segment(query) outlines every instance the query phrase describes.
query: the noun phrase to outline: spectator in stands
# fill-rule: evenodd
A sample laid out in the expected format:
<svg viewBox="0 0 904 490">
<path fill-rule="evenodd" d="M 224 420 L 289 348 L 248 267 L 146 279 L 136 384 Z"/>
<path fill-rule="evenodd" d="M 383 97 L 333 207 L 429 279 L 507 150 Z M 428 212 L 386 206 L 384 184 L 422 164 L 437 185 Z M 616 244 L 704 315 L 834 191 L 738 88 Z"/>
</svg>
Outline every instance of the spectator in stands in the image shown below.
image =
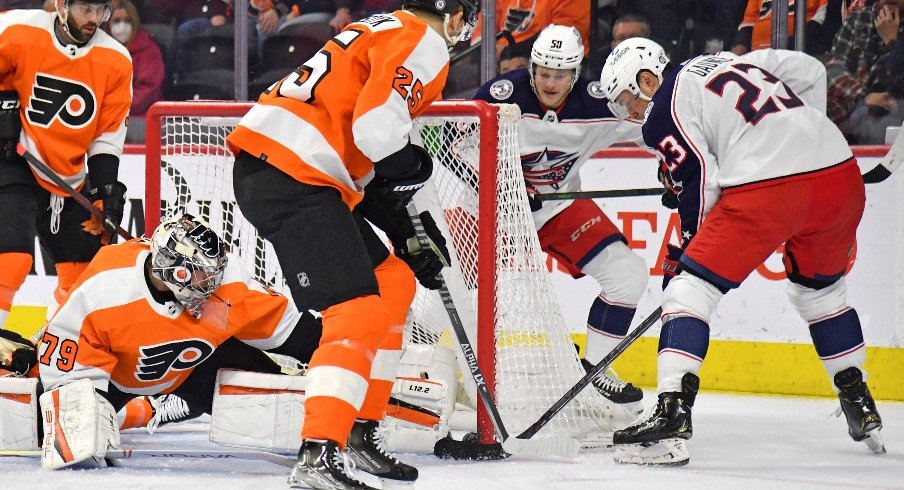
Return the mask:
<svg viewBox="0 0 904 490">
<path fill-rule="evenodd" d="M 535 36 L 525 41 L 509 45 L 503 49 L 499 58 L 499 68 L 498 72 L 500 75 L 508 73 L 512 71 L 529 67 L 530 55 L 531 49 L 536 37 Z"/>
<path fill-rule="evenodd" d="M 893 83 L 901 76 L 901 72 L 889 73 L 889 69 L 900 70 L 896 55 L 894 63 L 890 63 L 890 54 L 901 48 L 902 34 L 901 12 L 904 0 L 880 0 L 873 5 L 851 12 L 836 36 L 826 65 L 828 82 L 828 115 L 853 143 L 881 143 L 884 139 L 884 127 L 886 123 L 901 124 L 900 108 L 904 102 Z"/>
<path fill-rule="evenodd" d="M 383 12 L 391 12 L 401 8 L 401 1 L 397 0 L 336 0 L 336 9 L 335 16 L 331 19 L 330 24 L 337 32 L 350 23 L 373 14 Z"/>
<path fill-rule="evenodd" d="M 617 17 L 612 26 L 612 40 L 607 46 L 598 48 L 588 61 L 589 67 L 589 76 L 592 78 L 597 78 L 602 70 L 603 65 L 611 52 L 616 46 L 626 39 L 637 37 L 649 38 L 651 35 L 651 29 L 649 21 L 644 15 L 634 12 L 627 12 Z"/>
<path fill-rule="evenodd" d="M 741 55 L 753 50 L 768 48 L 771 46 L 772 22 L 772 0 L 749 0 L 743 18 L 734 39 L 731 51 L 737 54 Z M 832 33 L 824 33 L 823 26 L 826 17 L 828 0 L 807 0 L 805 35 L 805 52 L 814 56 L 824 54 L 830 47 Z M 795 4 L 790 1 L 787 27 L 789 36 L 788 43 L 789 50 L 794 47 Z"/>
<path fill-rule="evenodd" d="M 133 69 L 132 87 L 133 95 L 126 138 L 126 143 L 143 143 L 145 139 L 145 116 L 150 106 L 155 102 L 162 99 L 162 89 L 165 73 L 163 57 L 159 47 L 149 33 L 142 28 L 139 14 L 135 5 L 129 0 L 120 0 L 112 13 L 110 20 L 105 26 L 105 30 L 126 47 L 132 59 Z"/>
<path fill-rule="evenodd" d="M 549 0 L 541 1 L 509 0 L 496 0 L 496 31 L 506 30 L 510 32 L 516 42 L 520 43 L 532 38 L 550 24 L 572 26 L 578 29 L 583 39 L 585 50 L 585 56 L 589 53 L 590 7 L 590 1 L 568 0 Z M 472 37 L 472 44 L 481 39 L 481 26 L 482 20 L 478 19 L 476 31 Z M 501 53 L 507 44 L 505 40 L 500 40 L 497 44 L 496 58 L 501 58 Z"/>
<path fill-rule="evenodd" d="M 331 0 L 252 0 L 251 5 L 257 10 L 257 27 L 261 40 L 266 37 L 295 22 L 307 19 L 321 18 L 325 21 L 330 21 L 336 14 L 336 4 Z"/>
<path fill-rule="evenodd" d="M 183 40 L 202 33 L 211 28 L 227 24 L 232 18 L 232 0 L 201 0 L 193 2 L 185 2 L 177 14 L 179 23 L 177 31 L 177 38 Z"/>
</svg>

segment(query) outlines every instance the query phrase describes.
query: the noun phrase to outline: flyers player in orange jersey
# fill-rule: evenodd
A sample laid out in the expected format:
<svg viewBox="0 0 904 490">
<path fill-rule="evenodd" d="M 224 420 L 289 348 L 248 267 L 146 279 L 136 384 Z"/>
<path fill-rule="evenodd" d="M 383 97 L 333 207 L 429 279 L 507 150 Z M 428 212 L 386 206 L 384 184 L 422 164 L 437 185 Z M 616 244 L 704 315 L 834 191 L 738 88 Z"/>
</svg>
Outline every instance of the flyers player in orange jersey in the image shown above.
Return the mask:
<svg viewBox="0 0 904 490">
<path fill-rule="evenodd" d="M 132 65 L 128 50 L 99 28 L 111 15 L 111 0 L 56 0 L 56 13 L 39 10 L 13 10 L 0 14 L 0 189 L 0 327 L 5 322 L 15 294 L 32 268 L 35 235 L 39 237 L 56 264 L 58 279 L 57 297 L 59 301 L 100 247 L 112 239 L 99 222 L 50 180 L 16 154 L 15 145 L 20 143 L 70 185 L 79 190 L 104 211 L 107 218 L 118 225 L 123 215 L 125 186 L 117 180 L 131 98 Z"/>
<path fill-rule="evenodd" d="M 406 0 L 402 10 L 373 16 L 347 26 L 307 62 L 268 89 L 226 140 L 236 157 L 233 177 L 236 200 L 250 223 L 273 245 L 296 305 L 323 313 L 323 338 L 310 363 L 300 455 L 289 481 L 293 487 L 336 488 L 370 488 L 353 476 L 341 457 L 347 444 L 354 465 L 387 481 L 409 483 L 417 479 L 417 470 L 395 459 L 384 451 L 377 428 L 384 415 L 401 352 L 402 328 L 415 291 L 414 277 L 427 287 L 437 288 L 445 252 L 419 248 L 405 206 L 431 176 L 433 164 L 428 152 L 408 141 L 413 119 L 439 98 L 448 73 L 448 49 L 471 32 L 479 9 L 479 0 Z M 392 256 L 364 218 L 386 232 L 395 248 Z M 433 241 L 442 237 L 433 226 Z"/>
<path fill-rule="evenodd" d="M 319 343 L 321 322 L 308 312 L 299 312 L 288 299 L 252 281 L 238 260 L 230 260 L 223 241 L 203 222 L 187 214 L 162 222 L 150 240 L 137 240 L 102 248 L 79 279 L 46 328 L 37 349 L 40 377 L 46 391 L 40 398 L 45 427 L 42 465 L 49 468 L 102 465 L 106 449 L 117 446 L 119 424 L 115 413 L 131 399 L 143 395 L 174 394 L 199 412 L 210 413 L 217 369 L 228 368 L 268 373 L 280 373 L 279 367 L 262 349 L 307 361 Z M 77 427 L 67 427 L 66 420 L 74 418 L 82 421 Z M 98 438 L 85 436 L 82 432 L 104 434 Z"/>
</svg>

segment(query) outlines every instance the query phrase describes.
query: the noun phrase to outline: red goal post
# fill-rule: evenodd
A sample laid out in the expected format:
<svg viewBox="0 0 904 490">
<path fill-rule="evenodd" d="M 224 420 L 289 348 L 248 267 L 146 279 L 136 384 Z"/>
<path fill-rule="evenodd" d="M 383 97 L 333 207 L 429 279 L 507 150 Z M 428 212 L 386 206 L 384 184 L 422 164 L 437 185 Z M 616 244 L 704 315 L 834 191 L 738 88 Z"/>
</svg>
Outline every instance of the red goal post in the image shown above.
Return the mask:
<svg viewBox="0 0 904 490">
<path fill-rule="evenodd" d="M 481 101 L 436 101 L 416 122 L 411 141 L 423 145 L 434 157 L 436 170 L 430 188 L 417 194 L 418 208 L 431 211 L 445 235 L 453 255 L 453 266 L 445 275 L 464 325 L 475 331 L 478 362 L 510 433 L 517 433 L 528 426 L 583 375 L 550 283 L 526 198 L 517 147 L 517 122 L 520 115 L 515 105 L 491 105 Z M 224 144 L 224 138 L 253 104 L 236 102 L 191 101 L 156 103 L 147 113 L 147 140 L 145 217 L 148 231 L 158 226 L 162 213 L 186 210 L 203 216 L 234 248 L 258 279 L 279 289 L 283 282 L 270 247 L 256 236 L 235 205 L 231 185 L 232 156 Z M 587 389 L 548 429 L 556 434 L 577 437 L 588 446 L 604 444 L 609 430 L 608 403 Z M 429 343 L 454 346 L 440 301 L 420 288 L 406 332 L 406 343 Z M 480 440 L 488 443 L 494 440 L 493 427 L 481 404 L 475 402 Z M 473 404 L 473 383 L 466 371 L 460 377 Z"/>
</svg>

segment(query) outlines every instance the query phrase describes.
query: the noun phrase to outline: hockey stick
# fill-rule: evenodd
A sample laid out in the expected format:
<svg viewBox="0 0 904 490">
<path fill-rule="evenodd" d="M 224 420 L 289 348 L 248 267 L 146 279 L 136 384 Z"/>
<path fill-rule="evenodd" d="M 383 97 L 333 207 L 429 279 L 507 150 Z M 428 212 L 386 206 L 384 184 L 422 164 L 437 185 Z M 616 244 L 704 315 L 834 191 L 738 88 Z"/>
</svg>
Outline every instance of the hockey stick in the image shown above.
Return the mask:
<svg viewBox="0 0 904 490">
<path fill-rule="evenodd" d="M 590 371 L 556 402 L 533 424 L 517 436 L 516 440 L 529 439 L 541 429 L 563 408 L 571 401 L 597 376 L 602 372 L 620 355 L 656 322 L 662 313 L 662 308 L 658 307 L 632 332 L 627 336 Z"/>
<path fill-rule="evenodd" d="M 553 437 L 534 440 L 523 440 L 511 438 L 506 430 L 477 360 L 476 355 L 459 316 L 441 271 L 438 277 L 440 285 L 438 291 L 451 323 L 457 341 L 475 382 L 478 394 L 487 411 L 504 450 L 509 454 L 540 457 L 575 458 L 580 448 L 577 439 L 566 437 Z M 412 202 L 407 208 L 419 243 L 423 250 L 430 249 L 429 240 L 415 206 Z"/>
<path fill-rule="evenodd" d="M 179 450 L 155 449 L 113 449 L 107 451 L 105 458 L 116 460 L 135 458 L 179 459 L 183 458 L 192 459 L 237 459 L 263 461 L 287 467 L 293 467 L 297 457 L 263 451 L 247 450 Z M 0 457 L 17 457 L 40 458 L 42 450 L 0 450 Z"/>
<path fill-rule="evenodd" d="M 904 159 L 904 127 L 898 133 L 888 152 L 873 169 L 863 174 L 864 182 L 868 184 L 881 182 L 887 179 L 901 164 Z"/>
<path fill-rule="evenodd" d="M 29 164 L 37 169 L 43 175 L 59 187 L 63 189 L 77 202 L 93 215 L 101 220 L 101 222 L 108 231 L 114 232 L 126 240 L 130 240 L 134 238 L 125 230 L 105 217 L 103 212 L 97 208 L 85 197 L 66 182 L 58 175 L 31 153 L 20 143 L 17 146 L 17 153 L 24 158 Z"/>
<path fill-rule="evenodd" d="M 659 196 L 663 194 L 665 190 L 662 186 L 658 188 L 647 188 L 633 189 L 611 190 L 578 191 L 572 192 L 536 194 L 533 198 L 540 201 L 579 199 L 611 198 L 616 197 L 651 196 Z"/>
</svg>

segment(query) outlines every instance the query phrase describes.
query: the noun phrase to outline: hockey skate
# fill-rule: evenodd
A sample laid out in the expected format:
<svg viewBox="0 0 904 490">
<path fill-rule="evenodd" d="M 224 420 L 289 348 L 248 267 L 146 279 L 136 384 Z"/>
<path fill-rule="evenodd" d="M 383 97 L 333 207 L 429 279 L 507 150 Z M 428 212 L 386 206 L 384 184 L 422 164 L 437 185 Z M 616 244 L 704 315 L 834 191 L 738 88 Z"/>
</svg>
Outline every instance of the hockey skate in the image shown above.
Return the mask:
<svg viewBox="0 0 904 490">
<path fill-rule="evenodd" d="M 615 461 L 622 463 L 652 465 L 669 465 L 673 466 L 684 465 L 689 462 L 689 452 L 685 441 L 692 436 L 691 410 L 699 387 L 699 379 L 695 374 L 687 373 L 682 377 L 682 392 L 668 392 L 659 394 L 658 402 L 649 418 L 623 430 L 614 431 L 613 440 L 615 447 Z"/>
<path fill-rule="evenodd" d="M 288 479 L 289 488 L 311 488 L 325 490 L 376 490 L 376 487 L 370 486 L 359 480 L 354 476 L 355 466 L 348 456 L 347 452 L 340 450 L 335 442 L 328 440 L 309 439 L 302 442 L 297 461 Z"/>
<path fill-rule="evenodd" d="M 194 409 L 183 399 L 175 395 L 169 394 L 157 396 L 148 396 L 147 398 L 154 412 L 146 427 L 149 433 L 154 433 L 159 426 L 186 421 L 202 416 L 203 412 Z"/>
<path fill-rule="evenodd" d="M 414 467 L 406 464 L 396 459 L 386 452 L 382 436 L 379 432 L 379 423 L 375 421 L 363 420 L 356 420 L 348 439 L 347 448 L 349 456 L 358 468 L 379 478 L 384 489 L 402 486 L 413 485 L 418 477 L 418 470 Z"/>
<path fill-rule="evenodd" d="M 851 367 L 837 373 L 834 377 L 834 384 L 839 390 L 840 407 L 834 415 L 839 416 L 843 412 L 847 419 L 849 436 L 855 441 L 863 441 L 874 453 L 882 454 L 886 452 L 881 435 L 882 421 L 868 388 L 863 380 L 861 371 L 855 367 Z"/>
<path fill-rule="evenodd" d="M 601 373 L 592 380 L 592 384 L 598 392 L 611 401 L 616 404 L 623 405 L 635 415 L 639 415 L 643 410 L 641 403 L 643 396 L 643 392 L 632 384 L 627 382 L 621 381 L 612 370 L 607 370 L 607 372 Z M 586 372 L 590 372 L 595 366 L 582 358 L 581 362 Z"/>
</svg>

